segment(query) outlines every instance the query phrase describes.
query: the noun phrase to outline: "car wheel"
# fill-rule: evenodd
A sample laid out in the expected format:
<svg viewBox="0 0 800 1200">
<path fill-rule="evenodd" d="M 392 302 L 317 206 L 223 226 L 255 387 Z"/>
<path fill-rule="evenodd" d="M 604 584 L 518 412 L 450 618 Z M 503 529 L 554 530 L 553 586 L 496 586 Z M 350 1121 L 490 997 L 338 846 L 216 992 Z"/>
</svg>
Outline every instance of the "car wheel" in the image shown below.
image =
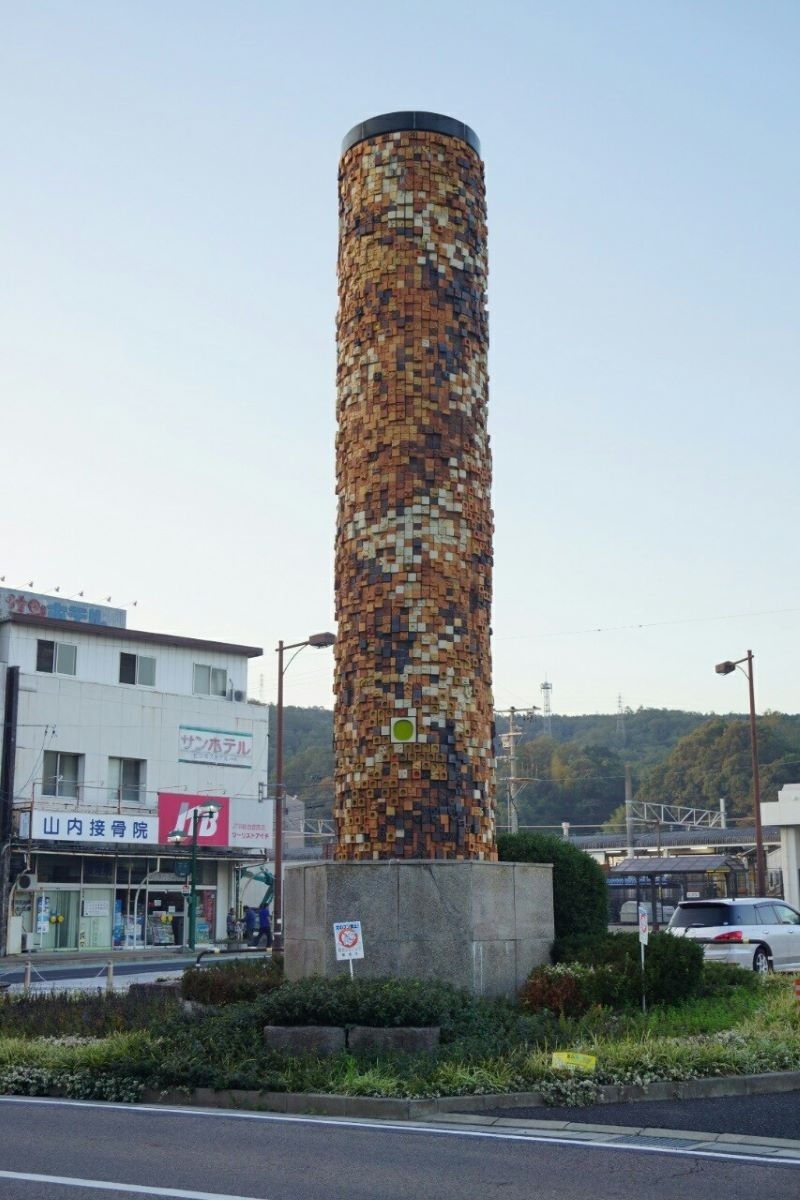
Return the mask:
<svg viewBox="0 0 800 1200">
<path fill-rule="evenodd" d="M 753 960 L 753 970 L 758 973 L 765 974 L 769 973 L 771 969 L 770 958 L 768 952 L 764 946 L 759 946 L 755 952 Z"/>
</svg>

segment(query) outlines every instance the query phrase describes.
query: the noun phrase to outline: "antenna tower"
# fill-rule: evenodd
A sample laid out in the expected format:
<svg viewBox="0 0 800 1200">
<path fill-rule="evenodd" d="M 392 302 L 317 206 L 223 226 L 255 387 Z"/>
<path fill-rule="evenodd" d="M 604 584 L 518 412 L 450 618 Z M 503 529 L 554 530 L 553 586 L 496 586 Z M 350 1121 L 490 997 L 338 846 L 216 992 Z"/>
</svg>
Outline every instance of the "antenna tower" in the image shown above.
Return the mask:
<svg viewBox="0 0 800 1200">
<path fill-rule="evenodd" d="M 545 736 L 551 736 L 551 700 L 552 684 L 546 680 L 540 686 L 542 697 L 541 716 L 542 714 L 542 731 Z"/>
<path fill-rule="evenodd" d="M 625 714 L 621 692 L 618 696 L 616 733 L 621 743 L 624 747 L 626 738 L 625 733 Z"/>
</svg>

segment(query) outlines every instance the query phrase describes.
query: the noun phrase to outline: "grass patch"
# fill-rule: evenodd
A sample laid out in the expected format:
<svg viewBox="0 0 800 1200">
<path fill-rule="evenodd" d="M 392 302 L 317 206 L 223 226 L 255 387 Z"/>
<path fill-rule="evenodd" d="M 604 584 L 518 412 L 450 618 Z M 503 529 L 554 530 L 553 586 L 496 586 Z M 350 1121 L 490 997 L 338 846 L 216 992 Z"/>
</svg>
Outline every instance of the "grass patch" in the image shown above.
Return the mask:
<svg viewBox="0 0 800 1200">
<path fill-rule="evenodd" d="M 430 1097 L 537 1090 L 554 1103 L 579 1104 L 592 1100 L 602 1084 L 653 1082 L 800 1068 L 800 1019 L 790 977 L 762 979 L 734 969 L 705 975 L 702 994 L 675 1007 L 618 1012 L 595 1006 L 581 1018 L 559 1018 L 549 1012 L 525 1013 L 508 1002 L 478 1000 L 450 989 L 388 985 L 389 1009 L 395 1020 L 438 1014 L 447 1037 L 434 1053 L 345 1053 L 326 1058 L 293 1055 L 267 1050 L 261 1031 L 272 1015 L 273 990 L 254 999 L 186 1014 L 176 1003 L 153 1005 L 147 1027 L 95 1035 L 78 1032 L 38 1038 L 26 1031 L 44 1024 L 38 998 L 23 1020 L 24 1006 L 14 1007 L 12 1020 L 0 1032 L 0 1091 L 35 1095 L 54 1090 L 83 1097 L 136 1100 L 144 1088 L 202 1087 L 334 1093 L 356 1096 Z M 353 990 L 337 985 L 332 994 L 338 1017 L 353 1020 L 378 1010 L 379 985 Z M 591 1076 L 553 1071 L 551 1055 L 559 1047 L 596 1055 L 597 1071 Z M 53 1024 L 59 1029 L 74 1022 L 79 999 L 66 1016 L 55 1015 Z M 120 1016 L 111 996 L 109 1024 Z M 16 1024 L 27 1032 L 10 1034 L 7 1026 Z"/>
</svg>

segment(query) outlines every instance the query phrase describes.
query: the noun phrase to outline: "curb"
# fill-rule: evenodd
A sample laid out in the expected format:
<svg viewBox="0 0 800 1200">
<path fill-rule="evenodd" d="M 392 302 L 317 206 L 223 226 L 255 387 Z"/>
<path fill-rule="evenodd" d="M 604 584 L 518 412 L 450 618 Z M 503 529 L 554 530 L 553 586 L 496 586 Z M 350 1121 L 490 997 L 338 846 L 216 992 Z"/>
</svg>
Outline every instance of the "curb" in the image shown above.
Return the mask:
<svg viewBox="0 0 800 1200">
<path fill-rule="evenodd" d="M 499 1093 L 418 1099 L 408 1098 L 354 1097 L 337 1094 L 289 1093 L 249 1090 L 199 1088 L 189 1092 L 178 1090 L 144 1090 L 142 1103 L 275 1112 L 285 1114 L 354 1117 L 391 1120 L 423 1120 L 451 1114 L 483 1114 L 515 1108 L 541 1108 L 544 1114 L 549 1109 L 539 1092 Z M 765 1074 L 705 1078 L 683 1081 L 660 1081 L 645 1085 L 604 1085 L 592 1103 L 599 1104 L 633 1101 L 691 1099 L 779 1093 L 800 1090 L 800 1070 Z"/>
</svg>

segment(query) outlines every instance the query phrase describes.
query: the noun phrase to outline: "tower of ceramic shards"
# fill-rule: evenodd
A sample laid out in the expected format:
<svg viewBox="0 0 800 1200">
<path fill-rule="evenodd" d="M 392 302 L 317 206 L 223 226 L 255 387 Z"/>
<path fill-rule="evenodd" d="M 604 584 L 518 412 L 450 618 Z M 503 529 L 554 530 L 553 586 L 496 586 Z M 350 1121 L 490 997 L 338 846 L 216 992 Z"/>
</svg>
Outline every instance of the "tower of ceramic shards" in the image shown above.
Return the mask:
<svg viewBox="0 0 800 1200">
<path fill-rule="evenodd" d="M 336 814 L 339 859 L 495 859 L 490 630 L 492 553 L 491 464 L 487 422 L 487 233 L 483 169 L 478 138 L 465 124 L 438 114 L 400 111 L 356 125 L 345 138 L 339 170 L 339 253 L 336 595 L 338 625 L 335 689 Z"/>
</svg>

